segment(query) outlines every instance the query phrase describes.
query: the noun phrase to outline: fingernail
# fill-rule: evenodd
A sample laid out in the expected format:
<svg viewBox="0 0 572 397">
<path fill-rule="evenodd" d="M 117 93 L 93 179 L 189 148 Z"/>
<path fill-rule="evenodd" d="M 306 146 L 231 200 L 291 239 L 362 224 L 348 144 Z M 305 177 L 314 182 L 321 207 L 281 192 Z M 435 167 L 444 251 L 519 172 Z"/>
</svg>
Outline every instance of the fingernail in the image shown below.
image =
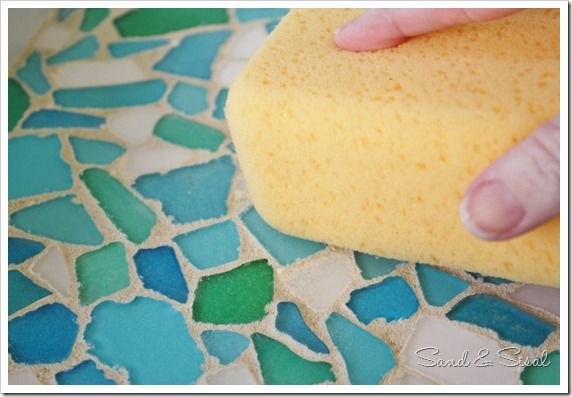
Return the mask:
<svg viewBox="0 0 572 397">
<path fill-rule="evenodd" d="M 477 184 L 469 189 L 461 204 L 461 219 L 469 231 L 474 235 L 482 239 L 490 240 L 502 238 L 503 234 L 510 232 L 525 217 L 525 209 L 511 190 L 506 185 L 502 180 L 489 180 Z"/>
</svg>

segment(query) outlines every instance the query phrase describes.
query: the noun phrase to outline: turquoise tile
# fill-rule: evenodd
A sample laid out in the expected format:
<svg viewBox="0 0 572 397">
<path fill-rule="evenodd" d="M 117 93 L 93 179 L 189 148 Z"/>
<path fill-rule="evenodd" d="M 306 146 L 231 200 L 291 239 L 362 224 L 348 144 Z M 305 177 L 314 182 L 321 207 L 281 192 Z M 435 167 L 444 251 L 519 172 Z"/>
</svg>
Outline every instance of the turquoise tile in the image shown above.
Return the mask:
<svg viewBox="0 0 572 397">
<path fill-rule="evenodd" d="M 407 261 L 384 258 L 358 252 L 354 252 L 354 258 L 363 278 L 368 280 L 391 273 L 399 264 L 404 263 Z"/>
<path fill-rule="evenodd" d="M 88 36 L 81 39 L 70 46 L 48 58 L 46 62 L 48 66 L 83 59 L 94 58 L 99 49 L 99 44 L 97 38 L 94 36 Z"/>
<path fill-rule="evenodd" d="M 265 27 L 268 33 L 271 33 L 276 27 L 279 24 L 280 20 L 274 20 L 265 24 Z"/>
<path fill-rule="evenodd" d="M 280 302 L 277 306 L 278 311 L 275 323 L 276 329 L 290 336 L 298 342 L 304 345 L 315 352 L 325 354 L 329 353 L 329 349 L 327 347 L 316 335 L 309 327 L 304 320 L 298 307 L 293 302 Z"/>
<path fill-rule="evenodd" d="M 176 83 L 168 98 L 168 103 L 175 109 L 188 115 L 194 115 L 207 109 L 208 105 L 207 100 L 207 88 L 202 87 L 187 83 L 179 83 Z"/>
<path fill-rule="evenodd" d="M 218 93 L 215 100 L 215 109 L 213 112 L 213 117 L 220 120 L 224 120 L 225 119 L 224 110 L 228 95 L 228 88 L 222 88 Z"/>
<path fill-rule="evenodd" d="M 208 330 L 201 333 L 201 338 L 209 354 L 217 358 L 221 364 L 226 365 L 237 359 L 249 345 L 249 339 L 246 337 L 238 333 L 224 330 Z"/>
<path fill-rule="evenodd" d="M 246 22 L 254 20 L 261 19 L 280 17 L 284 16 L 288 13 L 289 9 L 279 8 L 241 8 L 236 10 L 235 14 L 237 18 L 240 22 Z"/>
<path fill-rule="evenodd" d="M 27 129 L 65 128 L 89 128 L 91 129 L 98 128 L 105 123 L 105 118 L 103 117 L 74 112 L 51 109 L 41 109 L 30 114 L 27 119 L 23 122 L 22 128 Z"/>
<path fill-rule="evenodd" d="M 43 251 L 45 247 L 42 243 L 27 239 L 14 237 L 8 237 L 8 264 L 19 264 L 34 256 Z"/>
<path fill-rule="evenodd" d="M 73 149 L 76 160 L 81 163 L 88 164 L 103 164 L 101 165 L 109 164 L 124 153 L 125 149 L 114 143 L 106 141 L 90 139 L 86 139 L 72 136 L 69 139 Z"/>
<path fill-rule="evenodd" d="M 79 29 L 83 32 L 88 32 L 94 29 L 101 24 L 110 13 L 109 9 L 105 8 L 89 8 L 85 10 L 84 15 L 82 22 Z"/>
<path fill-rule="evenodd" d="M 58 10 L 58 21 L 62 22 L 79 9 L 73 8 L 63 8 Z"/>
<path fill-rule="evenodd" d="M 86 360 L 68 370 L 59 372 L 55 375 L 56 381 L 59 385 L 109 385 L 116 384 L 114 381 L 106 377 L 103 371 L 97 367 L 95 363 L 91 360 Z"/>
<path fill-rule="evenodd" d="M 431 305 L 440 307 L 444 305 L 456 296 L 468 288 L 469 283 L 446 272 L 424 264 L 417 264 L 416 269 L 418 277 L 425 300 Z"/>
<path fill-rule="evenodd" d="M 108 44 L 108 48 L 111 55 L 116 58 L 120 58 L 152 50 L 163 46 L 169 44 L 169 40 L 163 39 L 157 39 L 155 40 L 125 41 L 115 42 Z"/>
<path fill-rule="evenodd" d="M 8 314 L 10 315 L 51 294 L 51 292 L 39 286 L 27 277 L 17 270 L 8 271 Z"/>
<path fill-rule="evenodd" d="M 42 65 L 39 53 L 36 51 L 31 54 L 27 59 L 25 65 L 18 69 L 17 75 L 31 90 L 40 95 L 45 94 L 51 87 L 42 70 Z"/>
</svg>

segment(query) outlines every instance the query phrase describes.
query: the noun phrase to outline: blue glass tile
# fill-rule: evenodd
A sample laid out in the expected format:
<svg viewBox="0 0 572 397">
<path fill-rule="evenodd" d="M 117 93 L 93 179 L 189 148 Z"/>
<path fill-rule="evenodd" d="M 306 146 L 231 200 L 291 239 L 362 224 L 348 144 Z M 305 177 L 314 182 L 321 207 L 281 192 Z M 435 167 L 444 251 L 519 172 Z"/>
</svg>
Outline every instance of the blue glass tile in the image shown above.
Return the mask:
<svg viewBox="0 0 572 397">
<path fill-rule="evenodd" d="M 218 93 L 215 100 L 215 109 L 213 112 L 213 117 L 217 119 L 221 120 L 225 119 L 224 110 L 224 109 L 228 95 L 228 89 L 226 88 L 222 88 Z"/>
<path fill-rule="evenodd" d="M 440 307 L 444 305 L 467 288 L 469 287 L 469 283 L 450 274 L 425 264 L 417 264 L 416 269 L 418 277 L 425 300 L 431 305 Z"/>
<path fill-rule="evenodd" d="M 493 330 L 498 334 L 501 339 L 527 346 L 538 346 L 542 344 L 551 332 L 555 330 L 555 326 L 526 312 L 506 301 L 494 296 L 485 294 L 480 294 L 467 297 L 458 303 L 447 313 L 447 317 L 453 320 L 465 322 Z"/>
<path fill-rule="evenodd" d="M 392 272 L 396 267 L 398 265 L 407 261 L 384 258 L 358 252 L 354 252 L 355 261 L 360 270 L 361 274 L 364 279 L 373 279 L 373 278 L 386 275 Z"/>
<path fill-rule="evenodd" d="M 75 43 L 61 51 L 48 58 L 46 62 L 49 65 L 53 65 L 76 60 L 92 58 L 94 57 L 99 49 L 99 44 L 95 36 L 88 36 L 81 39 Z"/>
<path fill-rule="evenodd" d="M 207 92 L 206 88 L 186 83 L 176 83 L 172 91 L 168 97 L 168 103 L 175 109 L 189 115 L 194 115 L 208 108 L 207 98 L 206 100 Z"/>
<path fill-rule="evenodd" d="M 297 260 L 313 254 L 325 248 L 325 244 L 302 239 L 284 234 L 273 228 L 264 221 L 256 211 L 254 207 L 250 207 L 240 215 L 241 220 L 267 251 L 277 260 L 280 265 L 285 266 L 289 265 Z"/>
<path fill-rule="evenodd" d="M 74 202 L 77 196 L 71 195 L 68 195 L 26 207 L 15 212 L 10 216 L 10 224 L 19 229 L 32 234 L 74 244 L 91 245 L 99 245 L 104 239 L 83 206 Z"/>
<path fill-rule="evenodd" d="M 52 303 L 41 307 L 22 316 L 8 322 L 8 350 L 12 358 L 16 363 L 31 364 L 43 364 L 60 362 L 70 356 L 79 328 L 76 315 L 61 303 Z"/>
<path fill-rule="evenodd" d="M 291 336 L 295 340 L 304 345 L 315 352 L 327 354 L 329 350 L 326 345 L 322 342 L 308 326 L 305 322 L 298 307 L 293 302 L 280 302 L 277 306 L 278 312 L 275 323 L 276 329 Z"/>
<path fill-rule="evenodd" d="M 156 70 L 179 75 L 204 79 L 209 79 L 211 76 L 211 66 L 218 52 L 219 47 L 226 41 L 232 32 L 226 31 L 205 32 L 192 35 L 183 39 L 178 46 L 170 50 L 162 60 L 155 64 L 154 69 Z"/>
<path fill-rule="evenodd" d="M 183 303 L 187 301 L 189 291 L 173 248 L 165 246 L 149 249 L 141 249 L 134 255 L 134 261 L 136 266 L 137 272 L 143 283 L 144 287 L 158 292 L 178 302 Z"/>
<path fill-rule="evenodd" d="M 488 283 L 496 285 L 500 285 L 510 283 L 512 283 L 512 281 L 503 278 L 490 276 L 483 276 L 482 274 L 474 272 L 466 272 L 469 274 L 474 278 L 482 282 Z"/>
<path fill-rule="evenodd" d="M 41 252 L 44 248 L 44 245 L 42 243 L 22 238 L 12 237 L 8 237 L 8 260 L 9 264 L 19 264 Z"/>
<path fill-rule="evenodd" d="M 160 79 L 153 79 L 139 82 L 104 86 L 79 88 L 62 89 L 54 91 L 53 95 L 56 104 L 64 107 L 79 108 L 108 108 L 134 106 L 148 104 L 158 101 L 163 95 L 167 87 L 166 83 Z"/>
<path fill-rule="evenodd" d="M 99 128 L 105 121 L 104 117 L 97 116 L 73 112 L 51 109 L 41 109 L 30 114 L 24 122 L 22 127 L 25 129 L 58 128 Z"/>
<path fill-rule="evenodd" d="M 200 269 L 206 269 L 214 267 L 236 260 L 239 256 L 240 242 L 238 233 L 236 227 L 232 221 L 225 221 L 183 234 L 177 236 L 173 239 L 181 249 L 186 258 L 196 267 Z"/>
<path fill-rule="evenodd" d="M 281 17 L 287 14 L 289 10 L 281 8 L 243 8 L 239 9 L 236 9 L 236 15 L 237 19 L 241 22 L 245 22 L 260 19 L 270 18 Z"/>
<path fill-rule="evenodd" d="M 265 27 L 268 33 L 272 32 L 278 24 L 279 24 L 280 20 L 274 20 L 265 24 Z"/>
<path fill-rule="evenodd" d="M 72 187 L 71 167 L 60 158 L 61 144 L 57 135 L 51 135 L 44 137 L 40 137 L 32 135 L 9 139 L 8 144 L 8 199 L 15 199 L 50 192 L 67 190 Z"/>
<path fill-rule="evenodd" d="M 73 8 L 63 8 L 58 10 L 58 21 L 63 21 L 72 14 L 79 9 Z"/>
<path fill-rule="evenodd" d="M 50 89 L 50 85 L 42 70 L 41 58 L 38 52 L 33 52 L 28 58 L 24 66 L 17 71 L 17 76 L 33 91 L 37 94 L 44 94 Z"/>
<path fill-rule="evenodd" d="M 158 200 L 162 203 L 162 209 L 166 215 L 174 217 L 174 223 L 184 223 L 224 216 L 227 212 L 227 198 L 235 169 L 233 162 L 229 156 L 224 156 L 204 164 L 176 169 L 164 174 L 153 174 L 145 175 L 137 179 L 134 184 L 135 189 L 146 198 Z"/>
<path fill-rule="evenodd" d="M 108 385 L 117 384 L 112 380 L 107 378 L 102 370 L 100 370 L 92 360 L 85 360 L 71 369 L 57 373 L 55 376 L 57 383 L 61 385 Z"/>
<path fill-rule="evenodd" d="M 147 51 L 158 48 L 168 44 L 170 42 L 167 40 L 160 39 L 156 40 L 130 41 L 125 41 L 110 43 L 108 46 L 109 51 L 113 57 L 120 58 L 139 53 Z"/>
<path fill-rule="evenodd" d="M 8 272 L 8 314 L 10 315 L 21 309 L 26 307 L 35 302 L 51 294 L 49 291 L 39 286 L 27 277 L 17 270 L 13 270 Z"/>
<path fill-rule="evenodd" d="M 208 330 L 201 333 L 201 338 L 209 354 L 216 357 L 221 364 L 225 365 L 230 363 L 240 356 L 244 350 L 248 347 L 249 339 L 242 335 L 234 332 L 223 330 Z"/>
<path fill-rule="evenodd" d="M 115 143 L 99 140 L 86 139 L 72 136 L 69 139 L 73 149 L 76 160 L 81 163 L 88 164 L 109 164 L 125 152 L 125 149 Z"/>
<path fill-rule="evenodd" d="M 201 375 L 204 362 L 204 357 L 189 333 L 186 322 L 181 313 L 165 302 L 143 297 L 138 297 L 127 303 L 107 301 L 101 303 L 94 308 L 91 315 L 92 321 L 87 324 L 84 335 L 87 343 L 91 346 L 89 352 L 97 357 L 106 365 L 123 367 L 128 371 L 130 384 L 192 384 Z"/>
<path fill-rule="evenodd" d="M 389 322 L 397 320 L 409 318 L 417 311 L 419 304 L 414 292 L 407 282 L 401 277 L 395 276 L 384 279 L 383 281 L 352 292 L 347 306 L 352 310 L 358 319 L 366 325 L 377 318 L 384 318 Z"/>
<path fill-rule="evenodd" d="M 337 313 L 332 313 L 325 323 L 333 343 L 341 354 L 347 368 L 350 381 L 353 384 L 377 384 L 390 369 L 394 367 L 396 363 L 391 350 L 386 343 Z"/>
</svg>

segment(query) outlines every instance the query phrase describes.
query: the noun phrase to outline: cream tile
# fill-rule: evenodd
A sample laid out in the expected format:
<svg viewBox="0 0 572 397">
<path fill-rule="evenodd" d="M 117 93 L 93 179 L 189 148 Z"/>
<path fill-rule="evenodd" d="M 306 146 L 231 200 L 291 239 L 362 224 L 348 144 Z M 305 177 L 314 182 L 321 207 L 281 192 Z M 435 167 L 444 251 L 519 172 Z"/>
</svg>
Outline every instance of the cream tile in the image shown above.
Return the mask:
<svg viewBox="0 0 572 397">
<path fill-rule="evenodd" d="M 31 266 L 31 271 L 38 275 L 57 291 L 62 295 L 66 297 L 70 296 L 70 286 L 71 284 L 69 270 L 62 252 L 58 246 L 54 246 L 49 248 L 46 252 L 38 257 Z"/>
<path fill-rule="evenodd" d="M 238 364 L 240 365 L 235 365 L 225 368 L 214 374 L 206 377 L 206 379 L 208 384 L 215 385 L 253 385 L 257 384 L 256 380 L 248 368 L 242 364 Z"/>
<path fill-rule="evenodd" d="M 8 385 L 37 385 L 41 384 L 34 373 L 31 369 L 26 368 L 26 369 L 19 370 L 12 373 L 9 373 L 8 378 Z"/>
<path fill-rule="evenodd" d="M 155 107 L 137 107 L 137 108 L 122 110 L 114 115 L 108 120 L 107 125 L 110 131 L 121 139 L 128 143 L 136 145 L 144 142 L 152 136 L 155 124 L 163 114 L 160 110 Z"/>
<path fill-rule="evenodd" d="M 118 59 L 116 60 L 104 60 L 92 61 L 92 60 L 63 63 L 53 67 L 51 75 L 58 88 L 93 86 L 120 84 L 138 81 L 145 79 L 145 75 L 137 64 L 128 59 Z"/>
</svg>

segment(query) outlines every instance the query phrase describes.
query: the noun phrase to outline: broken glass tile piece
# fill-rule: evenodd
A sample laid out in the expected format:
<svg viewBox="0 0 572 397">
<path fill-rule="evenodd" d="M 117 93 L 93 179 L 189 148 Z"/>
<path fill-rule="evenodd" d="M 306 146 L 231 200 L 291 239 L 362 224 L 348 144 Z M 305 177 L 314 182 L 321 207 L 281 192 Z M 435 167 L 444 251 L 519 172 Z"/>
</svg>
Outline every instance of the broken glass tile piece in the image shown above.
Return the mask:
<svg viewBox="0 0 572 397">
<path fill-rule="evenodd" d="M 447 272 L 435 268 L 425 264 L 417 264 L 416 267 L 417 274 L 425 300 L 431 305 L 440 307 L 444 305 L 456 296 L 468 288 L 469 284 L 467 281 L 458 278 Z"/>
<path fill-rule="evenodd" d="M 8 130 L 11 131 L 15 128 L 19 121 L 30 105 L 30 100 L 28 95 L 17 80 L 10 78 L 8 80 Z"/>
<path fill-rule="evenodd" d="M 222 88 L 218 93 L 215 100 L 215 109 L 213 112 L 213 117 L 220 120 L 225 120 L 224 109 L 228 95 L 228 88 Z"/>
<path fill-rule="evenodd" d="M 528 385 L 560 385 L 560 356 L 559 351 L 554 351 L 546 355 L 539 356 L 528 366 L 524 368 L 520 375 L 520 378 L 523 384 Z"/>
<path fill-rule="evenodd" d="M 83 32 L 88 32 L 96 28 L 109 14 L 109 9 L 105 8 L 90 8 L 85 10 L 82 22 L 81 23 L 80 30 Z"/>
<path fill-rule="evenodd" d="M 55 374 L 55 378 L 58 384 L 63 385 L 109 385 L 116 384 L 114 381 L 106 377 L 103 371 L 97 367 L 94 361 L 90 360 L 86 360 L 68 370 L 62 371 Z"/>
<path fill-rule="evenodd" d="M 391 273 L 396 267 L 398 265 L 407 261 L 384 258 L 371 255 L 359 252 L 354 252 L 355 261 L 360 270 L 362 277 L 368 280 Z"/>
<path fill-rule="evenodd" d="M 237 18 L 240 22 L 246 22 L 259 19 L 281 17 L 287 14 L 289 10 L 282 8 L 239 8 L 241 9 L 236 9 L 235 14 Z"/>
<path fill-rule="evenodd" d="M 277 304 L 278 313 L 276 319 L 275 325 L 278 330 L 289 335 L 295 340 L 304 345 L 315 352 L 327 354 L 329 350 L 325 344 L 321 341 L 305 322 L 298 307 L 293 302 L 281 302 Z"/>
<path fill-rule="evenodd" d="M 162 117 L 155 126 L 153 131 L 154 135 L 159 137 L 169 142 L 192 149 L 205 149 L 212 152 L 216 151 L 225 138 L 224 134 L 219 130 L 204 124 L 172 114 L 169 114 Z"/>
<path fill-rule="evenodd" d="M 9 264 L 19 264 L 36 255 L 44 249 L 44 245 L 42 243 L 27 239 L 14 237 L 8 237 L 8 260 Z"/>
<path fill-rule="evenodd" d="M 22 129 L 62 128 L 99 128 L 105 121 L 104 117 L 52 109 L 41 109 L 30 114 L 25 120 L 22 125 Z"/>
<path fill-rule="evenodd" d="M 208 108 L 207 98 L 207 89 L 203 87 L 191 84 L 178 82 L 176 83 L 168 97 L 168 103 L 175 109 L 188 115 L 194 115 Z"/>
<path fill-rule="evenodd" d="M 247 366 L 243 364 L 239 364 L 226 367 L 212 375 L 206 376 L 207 384 L 212 385 L 253 385 L 258 384 L 254 376 Z"/>
<path fill-rule="evenodd" d="M 61 294 L 67 298 L 70 294 L 70 277 L 67 264 L 62 252 L 58 246 L 52 246 L 45 253 L 38 258 L 34 259 L 30 269 L 49 285 Z"/>
<path fill-rule="evenodd" d="M 216 357 L 221 364 L 225 365 L 230 363 L 237 359 L 248 346 L 249 342 L 248 338 L 238 333 L 224 330 L 208 330 L 201 333 L 201 338 L 209 354 Z"/>
<path fill-rule="evenodd" d="M 99 49 L 99 44 L 97 38 L 94 36 L 88 36 L 81 39 L 73 44 L 50 57 L 46 61 L 47 65 L 54 65 L 66 62 L 79 60 L 82 59 L 93 58 Z"/>
<path fill-rule="evenodd" d="M 500 285 L 508 283 L 512 283 L 512 281 L 503 278 L 490 276 L 485 276 L 479 273 L 475 272 L 466 272 L 469 274 L 474 278 L 482 282 L 484 282 L 496 285 Z"/>
<path fill-rule="evenodd" d="M 511 298 L 517 301 L 543 309 L 558 316 L 560 315 L 560 289 L 558 288 L 529 284 L 527 284 L 520 287 L 510 295 Z"/>
<path fill-rule="evenodd" d="M 39 53 L 35 50 L 27 59 L 25 65 L 18 69 L 17 76 L 34 92 L 41 95 L 46 93 L 50 89 L 50 85 L 43 72 L 41 60 Z"/>
<path fill-rule="evenodd" d="M 88 164 L 109 164 L 125 152 L 125 149 L 115 143 L 99 140 L 87 139 L 71 136 L 69 139 L 73 149 L 76 160 L 81 163 Z"/>
<path fill-rule="evenodd" d="M 8 272 L 8 314 L 10 315 L 18 311 L 47 296 L 51 295 L 51 292 L 39 286 L 20 272 L 16 270 L 12 270 Z"/>
<path fill-rule="evenodd" d="M 135 41 L 128 41 L 114 42 L 109 44 L 108 48 L 111 55 L 116 58 L 120 58 L 139 53 L 147 51 L 158 48 L 163 46 L 169 44 L 169 41 L 165 39 L 159 39 L 155 40 Z"/>
<path fill-rule="evenodd" d="M 61 22 L 65 20 L 66 19 L 76 11 L 79 9 L 73 8 L 63 8 L 58 10 L 58 21 Z"/>
</svg>

